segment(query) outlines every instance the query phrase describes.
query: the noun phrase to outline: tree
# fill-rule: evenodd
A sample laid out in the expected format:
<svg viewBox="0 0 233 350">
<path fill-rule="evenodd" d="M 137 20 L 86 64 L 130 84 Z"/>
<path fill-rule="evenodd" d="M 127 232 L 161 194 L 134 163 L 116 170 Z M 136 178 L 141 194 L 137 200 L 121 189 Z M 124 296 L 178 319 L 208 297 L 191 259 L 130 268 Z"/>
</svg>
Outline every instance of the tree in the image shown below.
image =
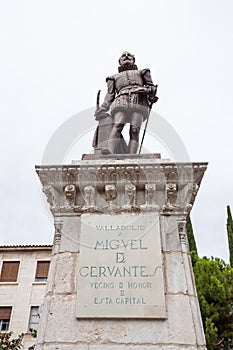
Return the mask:
<svg viewBox="0 0 233 350">
<path fill-rule="evenodd" d="M 196 244 L 194 235 L 193 230 L 192 224 L 190 216 L 189 216 L 187 221 L 186 228 L 188 240 L 189 244 L 190 252 L 196 252 L 194 253 L 198 254 Z"/>
<path fill-rule="evenodd" d="M 233 272 L 233 268 L 222 260 L 218 258 L 213 258 L 209 259 L 206 257 L 200 258 L 194 253 L 192 253 L 193 257 L 193 269 L 195 277 L 196 285 L 201 312 L 208 350 L 222 349 L 227 350 L 233 348 Z"/>
<path fill-rule="evenodd" d="M 229 204 L 227 207 L 227 233 L 228 237 L 229 255 L 229 259 L 231 267 L 233 267 L 233 222 L 231 212 Z"/>
<path fill-rule="evenodd" d="M 12 332 L 8 332 L 10 333 L 0 333 L 0 350 L 17 350 L 21 349 L 22 345 L 22 342 L 24 335 L 23 333 L 17 336 L 19 337 L 16 338 L 11 340 Z"/>
</svg>

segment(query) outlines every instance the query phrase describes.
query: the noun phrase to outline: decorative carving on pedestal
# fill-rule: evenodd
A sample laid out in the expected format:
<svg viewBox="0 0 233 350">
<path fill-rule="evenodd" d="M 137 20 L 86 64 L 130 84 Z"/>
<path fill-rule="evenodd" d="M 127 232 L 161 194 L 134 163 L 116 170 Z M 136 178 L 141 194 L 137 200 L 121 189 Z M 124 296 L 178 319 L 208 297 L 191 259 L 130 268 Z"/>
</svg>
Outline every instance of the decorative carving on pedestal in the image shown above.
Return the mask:
<svg viewBox="0 0 233 350">
<path fill-rule="evenodd" d="M 166 198 L 167 196 L 166 204 L 164 210 L 166 212 L 175 211 L 173 210 L 180 209 L 180 207 L 177 203 L 177 184 L 175 183 L 167 183 L 166 186 Z"/>
<path fill-rule="evenodd" d="M 96 192 L 95 187 L 91 185 L 86 185 L 83 190 L 84 194 L 84 199 L 85 203 L 82 207 L 82 210 L 86 211 L 91 210 L 95 210 L 96 208 L 96 197 L 95 199 Z"/>
<path fill-rule="evenodd" d="M 105 185 L 105 199 L 109 204 L 107 210 L 111 212 L 112 211 L 119 210 L 119 206 L 115 205 L 113 202 L 117 197 L 117 190 L 115 185 L 113 184 L 108 184 L 110 185 Z"/>
<path fill-rule="evenodd" d="M 109 212 L 110 208 L 114 212 L 141 211 L 157 211 L 166 216 L 176 214 L 187 215 L 191 208 L 198 190 L 200 182 L 208 163 L 193 163 L 149 162 L 146 158 L 143 162 L 141 159 L 129 162 L 127 160 L 117 163 L 108 159 L 108 163 L 99 160 L 91 165 L 89 162 L 83 161 L 80 165 L 46 166 L 37 167 L 37 171 L 43 185 L 43 190 L 46 196 L 53 214 L 60 216 L 64 215 L 73 216 L 79 215 L 85 212 Z"/>
<path fill-rule="evenodd" d="M 146 211 L 150 211 L 155 210 L 156 212 L 159 208 L 159 207 L 156 203 L 156 186 L 157 185 L 148 183 L 148 184 L 145 185 L 145 204 L 143 205 L 141 205 L 141 209 L 145 210 Z"/>
<path fill-rule="evenodd" d="M 68 185 L 70 185 L 74 184 L 76 179 L 75 180 L 76 176 L 74 170 L 75 169 L 69 168 L 63 168 L 62 175 L 62 181 Z"/>
<path fill-rule="evenodd" d="M 45 311 L 42 315 L 41 330 L 38 335 L 38 350 L 49 350 L 57 347 L 71 349 L 82 346 L 107 349 L 113 348 L 120 349 L 135 341 L 140 348 L 170 348 L 205 349 L 197 298 L 191 268 L 186 230 L 186 221 L 198 190 L 207 165 L 206 163 L 173 163 L 165 160 L 135 159 L 107 159 L 82 160 L 73 165 L 49 166 L 36 167 L 54 217 L 55 233 L 50 277 L 54 272 L 54 279 L 49 281 L 51 288 L 46 295 Z M 109 322 L 118 327 L 127 327 L 124 338 L 114 335 L 108 326 Z M 90 334 L 94 334 L 96 327 L 101 329 L 99 339 L 92 338 L 90 343 Z M 151 334 L 151 343 L 141 335 L 140 330 L 143 326 L 145 334 Z M 63 331 L 62 326 L 64 316 L 69 325 L 69 329 Z M 166 283 L 161 279 L 157 281 L 159 271 Z M 179 309 L 179 313 L 174 313 L 174 304 Z M 54 327 L 54 320 L 58 320 L 59 327 Z M 96 287 L 104 285 L 108 286 L 102 290 Z M 74 307 L 78 321 L 74 318 Z M 150 321 L 142 319 L 150 317 Z M 163 309 L 157 308 L 159 304 Z"/>
<path fill-rule="evenodd" d="M 76 191 L 76 186 L 72 184 L 73 185 L 68 185 L 64 188 L 64 192 L 67 202 L 68 205 L 72 207 L 75 205 Z"/>
<path fill-rule="evenodd" d="M 155 203 L 155 199 L 156 185 L 154 184 L 146 184 L 145 187 L 145 193 L 146 205 L 151 208 L 155 208 L 156 207 L 157 209 L 158 205 L 157 207 Z"/>
<path fill-rule="evenodd" d="M 139 211 L 139 207 L 136 206 L 136 187 L 134 184 L 130 183 L 129 183 L 125 185 L 125 196 L 126 204 L 123 205 L 123 211 Z"/>
<path fill-rule="evenodd" d="M 178 227 L 179 239 L 181 243 L 186 244 L 186 220 L 182 220 L 184 221 L 179 221 L 178 223 Z"/>
<path fill-rule="evenodd" d="M 166 177 L 167 181 L 170 184 L 179 182 L 178 181 L 178 169 L 174 169 L 168 172 Z"/>
<path fill-rule="evenodd" d="M 194 202 L 196 195 L 198 191 L 199 186 L 195 183 L 188 183 L 185 187 L 185 194 L 184 198 L 185 208 L 190 209 L 191 209 L 192 205 L 191 202 Z"/>
<path fill-rule="evenodd" d="M 55 217 L 54 220 L 55 233 L 54 236 L 54 246 L 56 245 L 60 245 L 62 231 L 63 223 L 62 219 L 59 217 Z"/>
<path fill-rule="evenodd" d="M 46 196 L 47 200 L 50 205 L 51 209 L 55 206 L 55 196 L 54 189 L 51 185 L 45 184 L 47 185 L 44 185 L 42 190 L 43 192 Z"/>
</svg>

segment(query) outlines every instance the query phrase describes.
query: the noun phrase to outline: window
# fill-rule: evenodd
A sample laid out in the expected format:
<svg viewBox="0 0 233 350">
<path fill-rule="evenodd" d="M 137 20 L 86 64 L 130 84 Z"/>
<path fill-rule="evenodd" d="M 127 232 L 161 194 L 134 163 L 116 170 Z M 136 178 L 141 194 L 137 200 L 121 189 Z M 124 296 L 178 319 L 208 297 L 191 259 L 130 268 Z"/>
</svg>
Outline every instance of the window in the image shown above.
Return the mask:
<svg viewBox="0 0 233 350">
<path fill-rule="evenodd" d="M 49 268 L 50 262 L 48 261 L 38 261 L 37 263 L 37 267 L 35 279 L 36 282 L 46 282 L 47 280 Z"/>
<path fill-rule="evenodd" d="M 31 332 L 37 330 L 38 328 L 39 321 L 40 317 L 39 312 L 39 306 L 32 306 L 30 311 L 29 326 L 30 327 L 28 327 Z"/>
<path fill-rule="evenodd" d="M 12 307 L 7 307 L 3 306 L 5 307 L 0 307 L 0 331 L 5 332 L 7 332 L 9 328 L 10 321 L 11 315 Z"/>
<path fill-rule="evenodd" d="M 0 278 L 0 282 L 17 282 L 19 265 L 19 261 L 4 261 L 2 265 L 1 275 Z"/>
</svg>

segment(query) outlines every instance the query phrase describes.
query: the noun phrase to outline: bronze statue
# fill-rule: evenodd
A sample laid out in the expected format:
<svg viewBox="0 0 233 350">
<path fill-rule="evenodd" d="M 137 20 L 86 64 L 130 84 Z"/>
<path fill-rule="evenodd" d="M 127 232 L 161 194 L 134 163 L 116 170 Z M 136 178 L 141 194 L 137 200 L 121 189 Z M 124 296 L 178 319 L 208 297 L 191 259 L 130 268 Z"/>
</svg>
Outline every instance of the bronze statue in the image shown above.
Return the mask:
<svg viewBox="0 0 233 350">
<path fill-rule="evenodd" d="M 107 77 L 107 93 L 103 103 L 99 108 L 99 92 L 97 99 L 97 108 L 95 114 L 96 120 L 100 121 L 99 126 L 95 135 L 93 146 L 96 147 L 101 144 L 102 153 L 126 153 L 133 154 L 137 153 L 139 140 L 139 134 L 142 122 L 148 118 L 152 105 L 159 99 L 156 95 L 157 86 L 153 84 L 149 69 L 138 70 L 135 64 L 135 59 L 133 55 L 127 51 L 122 53 L 119 62 L 120 65 L 118 69 L 119 73 L 112 76 Z M 130 127 L 129 131 L 130 139 L 128 146 L 127 146 L 121 133 L 126 123 L 130 123 Z M 111 115 L 107 113 L 110 110 Z"/>
</svg>

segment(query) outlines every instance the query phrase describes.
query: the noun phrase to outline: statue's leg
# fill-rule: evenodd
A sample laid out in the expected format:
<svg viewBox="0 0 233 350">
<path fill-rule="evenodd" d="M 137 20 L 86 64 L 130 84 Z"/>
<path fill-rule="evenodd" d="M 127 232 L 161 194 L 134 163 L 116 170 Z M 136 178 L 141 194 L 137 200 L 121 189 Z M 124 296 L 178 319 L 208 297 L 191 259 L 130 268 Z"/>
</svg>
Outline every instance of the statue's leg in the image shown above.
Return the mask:
<svg viewBox="0 0 233 350">
<path fill-rule="evenodd" d="M 118 143 L 120 139 L 121 133 L 126 122 L 126 114 L 120 111 L 114 115 L 114 123 L 111 131 L 109 136 L 108 147 L 108 148 L 111 153 L 115 153 L 114 152 Z"/>
<path fill-rule="evenodd" d="M 133 112 L 131 117 L 129 135 L 130 133 L 130 139 L 128 148 L 130 154 L 136 154 L 138 149 L 139 137 L 140 130 L 142 122 L 143 122 L 143 115 L 137 112 Z"/>
</svg>

